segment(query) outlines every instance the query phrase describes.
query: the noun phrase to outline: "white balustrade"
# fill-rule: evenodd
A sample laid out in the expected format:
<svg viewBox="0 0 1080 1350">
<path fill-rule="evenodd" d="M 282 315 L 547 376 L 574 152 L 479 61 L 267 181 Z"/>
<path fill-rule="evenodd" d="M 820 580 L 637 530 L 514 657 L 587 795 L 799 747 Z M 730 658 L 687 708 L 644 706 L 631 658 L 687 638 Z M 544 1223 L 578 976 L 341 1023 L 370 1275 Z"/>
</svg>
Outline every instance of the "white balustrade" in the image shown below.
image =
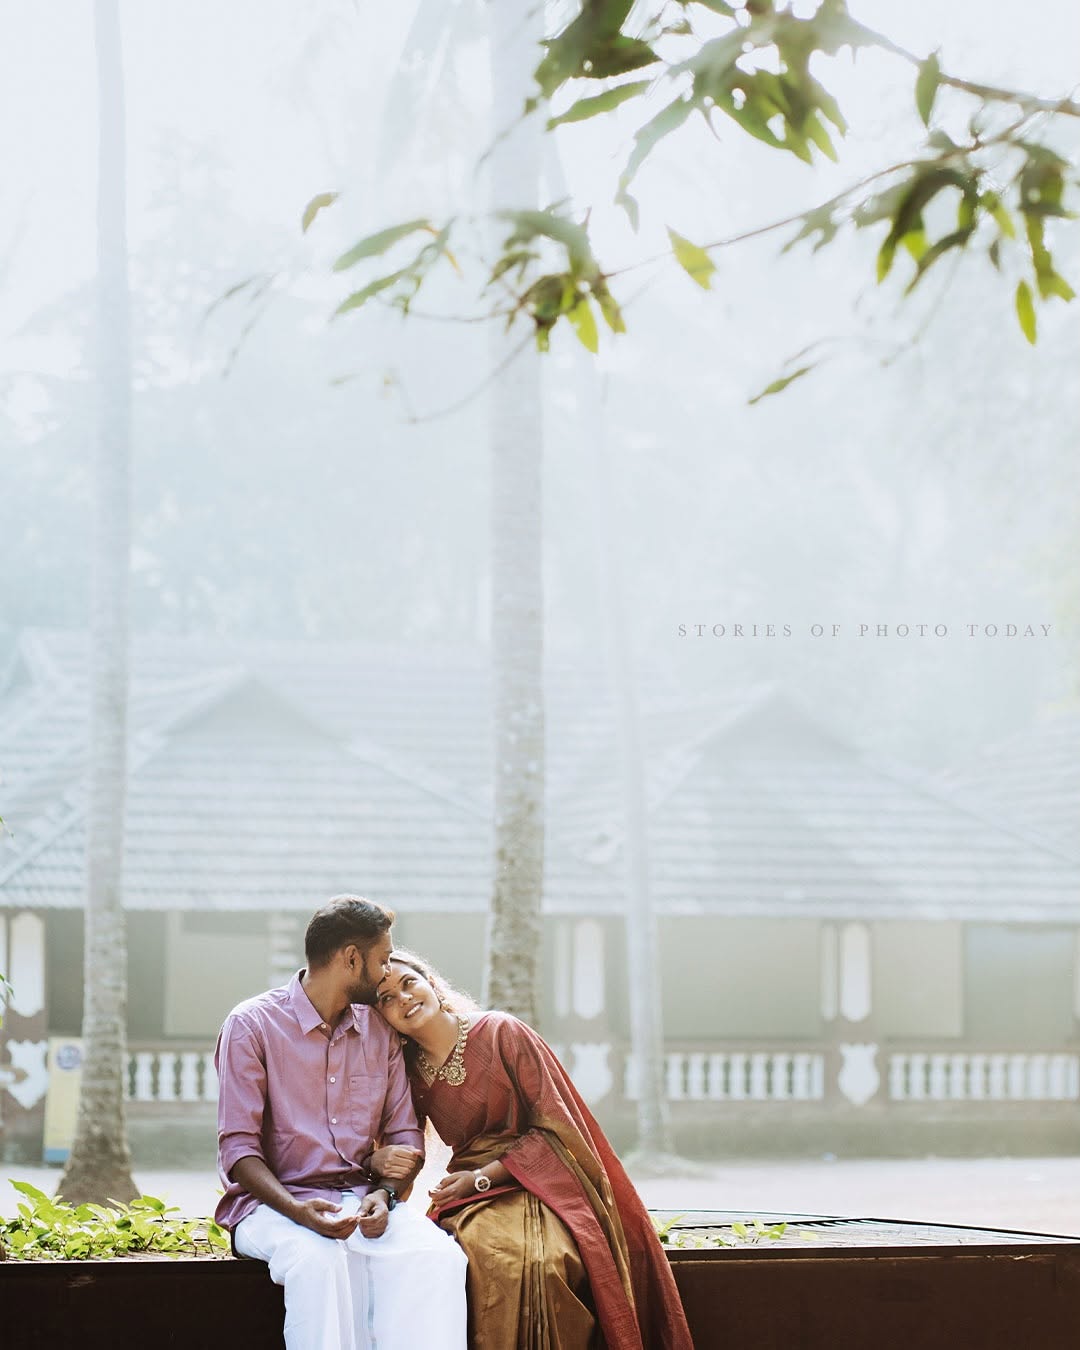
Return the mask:
<svg viewBox="0 0 1080 1350">
<path fill-rule="evenodd" d="M 129 1053 L 126 1086 L 128 1100 L 145 1103 L 192 1103 L 202 1101 L 216 1101 L 218 1086 L 212 1050 L 185 1050 L 181 1051 L 137 1049 Z"/>
<path fill-rule="evenodd" d="M 702 1051 L 672 1051 L 664 1056 L 664 1080 L 666 1097 L 671 1101 L 747 1101 L 760 1102 L 821 1101 L 824 1096 L 825 1068 L 824 1055 L 819 1052 L 759 1051 L 706 1052 Z M 629 1055 L 625 1059 L 623 1088 L 628 1100 L 638 1100 L 639 1082 L 634 1057 Z"/>
<path fill-rule="evenodd" d="M 177 1057 L 175 1053 L 166 1051 L 159 1054 L 158 1059 L 158 1088 L 157 1095 L 159 1101 L 177 1101 L 177 1096 L 175 1084 L 175 1072 Z"/>
<path fill-rule="evenodd" d="M 180 1100 L 185 1101 L 198 1101 L 200 1096 L 198 1086 L 198 1068 L 200 1056 L 197 1052 L 188 1051 L 180 1054 Z"/>
<path fill-rule="evenodd" d="M 890 1053 L 888 1067 L 888 1095 L 890 1100 L 914 1102 L 930 1101 L 1012 1102 L 1080 1100 L 1080 1056 L 1074 1054 L 1038 1052 L 938 1052 L 905 1051 Z"/>
</svg>

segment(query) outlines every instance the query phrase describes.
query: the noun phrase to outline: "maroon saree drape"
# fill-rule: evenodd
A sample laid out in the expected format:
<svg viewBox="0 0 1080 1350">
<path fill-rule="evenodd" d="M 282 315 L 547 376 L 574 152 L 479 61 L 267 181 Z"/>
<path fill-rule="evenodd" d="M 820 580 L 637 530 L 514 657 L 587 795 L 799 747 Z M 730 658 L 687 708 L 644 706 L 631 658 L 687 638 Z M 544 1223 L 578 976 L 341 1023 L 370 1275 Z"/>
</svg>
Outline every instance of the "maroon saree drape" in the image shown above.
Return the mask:
<svg viewBox="0 0 1080 1350">
<path fill-rule="evenodd" d="M 606 1350 L 694 1350 L 669 1264 L 644 1205 L 602 1132 L 552 1051 L 534 1031 L 507 1013 L 481 1013 L 470 1030 L 465 1052 L 466 1081 L 455 1088 L 438 1079 L 429 1087 L 413 1079 L 415 1105 L 454 1151 L 450 1171 L 472 1168 L 500 1158 L 522 1189 L 556 1215 L 571 1237 L 587 1274 L 587 1291 Z M 445 1207 L 431 1216 L 456 1234 L 470 1256 L 470 1294 L 474 1304 L 486 1278 L 501 1279 L 490 1253 L 512 1240 L 528 1245 L 534 1237 L 540 1250 L 559 1263 L 559 1292 L 567 1279 L 567 1257 L 550 1225 L 545 1233 L 537 1226 L 542 1214 L 533 1204 L 522 1228 L 521 1192 L 512 1186 Z M 517 1346 L 506 1345 L 503 1350 L 559 1350 L 573 1341 L 559 1336 L 559 1327 L 522 1326 Z M 496 1215 L 502 1193 L 508 1222 L 494 1243 L 489 1225 L 483 1241 L 470 1251 L 469 1230 L 485 1228 L 470 1219 L 469 1207 L 486 1206 Z M 565 1320 L 579 1315 L 574 1300 L 555 1297 L 532 1320 L 559 1322 L 558 1306 L 566 1307 Z M 536 1252 L 524 1251 L 520 1256 L 525 1266 L 536 1259 Z"/>
</svg>

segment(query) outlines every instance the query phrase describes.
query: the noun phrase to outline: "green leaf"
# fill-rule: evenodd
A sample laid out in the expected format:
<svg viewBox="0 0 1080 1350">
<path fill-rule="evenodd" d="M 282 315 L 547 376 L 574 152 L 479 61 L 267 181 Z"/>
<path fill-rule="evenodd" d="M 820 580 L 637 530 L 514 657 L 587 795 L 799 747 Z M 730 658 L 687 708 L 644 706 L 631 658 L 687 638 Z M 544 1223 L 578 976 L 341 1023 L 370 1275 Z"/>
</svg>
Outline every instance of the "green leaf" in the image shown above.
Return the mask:
<svg viewBox="0 0 1080 1350">
<path fill-rule="evenodd" d="M 381 255 L 397 242 L 421 230 L 436 234 L 435 229 L 427 219 L 418 219 L 385 229 L 364 238 L 337 259 L 333 266 L 335 272 L 346 270 L 364 259 Z"/>
<path fill-rule="evenodd" d="M 1031 289 L 1026 281 L 1021 280 L 1016 288 L 1015 305 L 1017 316 L 1022 332 L 1030 344 L 1034 345 L 1037 340 L 1037 325 L 1033 299 Z"/>
<path fill-rule="evenodd" d="M 876 279 L 879 285 L 887 278 L 892 267 L 895 257 L 897 242 L 890 234 L 883 243 L 878 253 L 876 263 Z"/>
<path fill-rule="evenodd" d="M 786 253 L 802 241 L 818 235 L 812 247 L 815 253 L 836 236 L 841 223 L 833 216 L 833 204 L 829 203 L 822 207 L 815 208 L 805 213 L 802 218 L 803 223 L 800 229 L 783 247 L 781 252 Z"/>
<path fill-rule="evenodd" d="M 928 246 L 927 236 L 921 218 L 903 237 L 900 242 L 917 264 L 926 253 Z"/>
<path fill-rule="evenodd" d="M 593 293 L 603 316 L 610 330 L 615 333 L 626 333 L 626 326 L 620 307 L 608 289 L 606 282 L 601 281 L 593 285 Z"/>
<path fill-rule="evenodd" d="M 958 145 L 947 133 L 940 129 L 935 129 L 927 139 L 927 146 L 942 153 L 952 153 L 959 149 Z"/>
<path fill-rule="evenodd" d="M 807 136 L 832 162 L 837 162 L 838 155 L 827 130 L 816 114 L 811 114 L 807 119 L 804 128 Z"/>
<path fill-rule="evenodd" d="M 769 104 L 755 95 L 752 88 L 745 91 L 745 102 L 739 107 L 731 91 L 719 94 L 716 98 L 715 106 L 735 121 L 752 136 L 773 148 L 797 150 L 797 144 L 789 144 L 778 137 L 768 124 L 773 114 Z"/>
<path fill-rule="evenodd" d="M 617 191 L 614 201 L 616 205 L 622 207 L 626 213 L 632 229 L 637 233 L 640 222 L 640 210 L 638 201 L 621 187 Z"/>
<path fill-rule="evenodd" d="M 660 59 L 646 41 L 623 34 L 620 30 L 631 8 L 631 0 L 585 0 L 580 12 L 566 28 L 543 44 L 547 51 L 533 74 L 543 96 L 547 99 L 570 78 L 600 79 L 619 75 L 654 63 Z"/>
<path fill-rule="evenodd" d="M 539 254 L 531 250 L 514 250 L 505 254 L 495 265 L 487 285 L 491 285 L 511 270 L 518 267 L 520 280 L 529 262 L 539 259 Z"/>
<path fill-rule="evenodd" d="M 561 314 L 566 313 L 573 306 L 577 292 L 573 278 L 567 274 L 547 274 L 537 279 L 521 299 L 536 320 L 551 326 Z"/>
<path fill-rule="evenodd" d="M 1055 271 L 1051 265 L 1041 270 L 1037 278 L 1040 296 L 1045 300 L 1055 296 L 1067 302 L 1075 299 L 1075 291 L 1065 278 Z"/>
<path fill-rule="evenodd" d="M 1016 235 L 1015 223 L 996 192 L 986 192 L 981 195 L 979 201 L 984 210 L 991 214 L 1002 234 L 1009 239 L 1015 239 Z"/>
<path fill-rule="evenodd" d="M 644 161 L 659 141 L 681 126 L 689 117 L 694 110 L 694 102 L 680 97 L 664 107 L 636 133 L 632 152 L 619 181 L 619 198 L 623 198 L 628 187 Z"/>
<path fill-rule="evenodd" d="M 794 382 L 803 377 L 814 369 L 814 364 L 801 367 L 789 374 L 773 381 L 760 392 L 749 400 L 749 405 L 754 405 L 766 398 L 781 392 Z"/>
<path fill-rule="evenodd" d="M 339 194 L 335 192 L 323 192 L 313 197 L 304 210 L 302 217 L 302 231 L 306 233 L 317 216 L 319 212 L 333 204 L 338 198 Z"/>
<path fill-rule="evenodd" d="M 581 99 L 574 103 L 567 111 L 556 117 L 550 118 L 547 123 L 547 130 L 566 124 L 583 121 L 614 109 L 630 99 L 638 96 L 649 88 L 650 81 L 644 80 L 623 84 L 598 95 Z"/>
<path fill-rule="evenodd" d="M 889 275 L 894 259 L 897 246 L 910 230 L 919 228 L 924 208 L 942 191 L 951 187 L 973 201 L 977 199 L 977 190 L 974 178 L 947 166 L 933 165 L 928 168 L 919 168 L 910 182 L 904 186 L 899 200 L 892 191 L 887 195 L 894 212 L 890 229 L 879 251 L 877 262 L 877 277 L 879 284 Z"/>
<path fill-rule="evenodd" d="M 588 53 L 581 73 L 593 79 L 609 78 L 628 73 L 656 63 L 660 58 L 646 41 L 620 34 L 605 45 L 595 48 Z"/>
<path fill-rule="evenodd" d="M 668 227 L 668 234 L 675 258 L 695 283 L 707 290 L 710 289 L 711 278 L 716 271 L 716 266 L 706 251 Z"/>
<path fill-rule="evenodd" d="M 583 297 L 567 312 L 567 318 L 574 328 L 580 342 L 589 352 L 596 354 L 599 347 L 599 338 L 597 326 L 594 314 L 587 298 Z"/>
<path fill-rule="evenodd" d="M 407 274 L 405 270 L 401 270 L 376 279 L 364 287 L 348 296 L 335 310 L 333 318 L 361 307 L 371 298 L 393 285 Z"/>
<path fill-rule="evenodd" d="M 940 238 L 917 259 L 917 267 L 914 276 L 905 289 L 905 294 L 910 294 L 929 269 L 947 252 L 955 248 L 964 248 L 973 233 L 974 227 L 970 226 L 950 233 Z"/>
<path fill-rule="evenodd" d="M 915 86 L 915 101 L 920 118 L 928 128 L 933 107 L 940 84 L 941 69 L 938 55 L 935 51 L 920 64 Z"/>
<path fill-rule="evenodd" d="M 534 210 L 499 211 L 499 218 L 509 221 L 515 227 L 505 247 L 510 251 L 516 246 L 528 245 L 539 236 L 547 237 L 564 246 L 571 266 L 577 272 L 589 274 L 598 270 L 592 252 L 588 232 L 584 226 L 557 214 L 554 210 Z"/>
<path fill-rule="evenodd" d="M 29 1183 L 15 1180 L 9 1178 L 9 1184 L 17 1191 L 36 1201 L 49 1203 L 49 1198 L 46 1194 Z"/>
</svg>

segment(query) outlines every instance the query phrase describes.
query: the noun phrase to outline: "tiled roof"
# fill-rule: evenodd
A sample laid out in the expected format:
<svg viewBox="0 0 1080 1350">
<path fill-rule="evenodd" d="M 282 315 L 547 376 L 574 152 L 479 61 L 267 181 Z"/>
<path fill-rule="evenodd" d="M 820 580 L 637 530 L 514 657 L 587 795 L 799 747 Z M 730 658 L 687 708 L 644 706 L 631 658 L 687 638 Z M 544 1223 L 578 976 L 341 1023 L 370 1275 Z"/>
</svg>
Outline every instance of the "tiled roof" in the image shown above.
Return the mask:
<svg viewBox="0 0 1080 1350">
<path fill-rule="evenodd" d="M 957 798 L 974 803 L 996 818 L 1014 823 L 1030 833 L 1065 849 L 1080 860 L 1080 709 L 1072 707 L 1053 710 L 1024 732 L 986 749 L 983 753 L 939 776 L 942 789 Z"/>
<path fill-rule="evenodd" d="M 685 753 L 683 765 L 653 800 L 649 823 L 652 892 L 661 912 L 897 918 L 966 918 L 1080 921 L 1080 864 L 1065 850 L 964 803 L 913 771 L 873 761 L 817 722 L 802 706 L 772 689 L 717 724 Z M 593 827 L 594 857 L 603 850 L 614 866 L 622 850 L 615 799 L 609 794 L 582 811 Z"/>
<path fill-rule="evenodd" d="M 314 898 L 356 887 L 400 909 L 482 911 L 487 904 L 491 863 L 488 685 L 481 652 L 425 653 L 355 646 L 237 645 L 157 640 L 134 649 L 125 902 L 129 908 L 309 909 Z M 660 912 L 902 917 L 1080 918 L 1080 866 L 1053 841 L 969 807 L 955 790 L 871 761 L 774 688 L 726 703 L 689 705 L 646 690 L 642 714 L 653 888 Z M 82 903 L 85 647 L 71 635 L 34 633 L 21 644 L 25 677 L 0 694 L 0 809 L 16 832 L 0 849 L 0 905 L 76 907 Z M 548 690 L 549 821 L 545 904 L 551 910 L 602 913 L 623 909 L 621 805 L 613 714 L 596 672 L 554 672 Z"/>
</svg>

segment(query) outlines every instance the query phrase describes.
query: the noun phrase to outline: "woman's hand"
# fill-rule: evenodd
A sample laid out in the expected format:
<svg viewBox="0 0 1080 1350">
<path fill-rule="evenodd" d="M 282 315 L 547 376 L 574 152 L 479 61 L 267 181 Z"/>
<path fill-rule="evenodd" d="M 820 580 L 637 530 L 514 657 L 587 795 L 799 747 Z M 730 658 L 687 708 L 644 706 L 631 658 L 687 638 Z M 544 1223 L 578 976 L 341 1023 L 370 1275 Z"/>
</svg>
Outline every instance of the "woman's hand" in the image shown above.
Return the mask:
<svg viewBox="0 0 1080 1350">
<path fill-rule="evenodd" d="M 476 1173 L 471 1170 L 447 1174 L 429 1193 L 433 1203 L 437 1207 L 476 1195 L 475 1180 Z"/>
</svg>

